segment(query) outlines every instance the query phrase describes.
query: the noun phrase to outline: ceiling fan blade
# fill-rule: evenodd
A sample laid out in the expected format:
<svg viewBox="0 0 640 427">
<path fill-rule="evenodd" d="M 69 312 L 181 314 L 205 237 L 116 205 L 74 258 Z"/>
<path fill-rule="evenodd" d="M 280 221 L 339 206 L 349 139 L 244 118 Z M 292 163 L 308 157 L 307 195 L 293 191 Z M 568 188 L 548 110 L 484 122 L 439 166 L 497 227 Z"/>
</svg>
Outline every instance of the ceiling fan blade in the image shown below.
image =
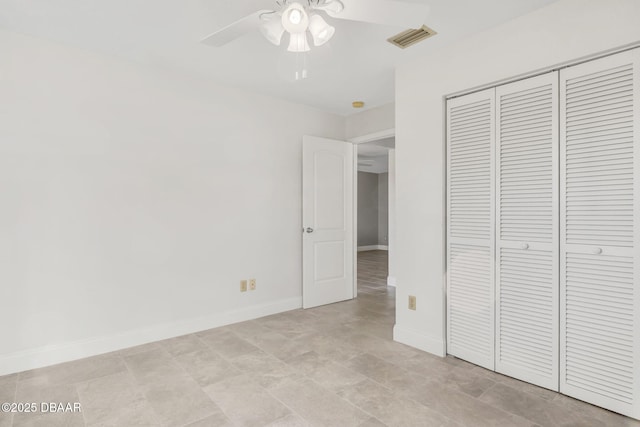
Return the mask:
<svg viewBox="0 0 640 427">
<path fill-rule="evenodd" d="M 201 40 L 202 43 L 212 46 L 220 47 L 246 34 L 259 28 L 264 23 L 261 19 L 262 15 L 274 13 L 274 11 L 268 10 L 259 10 L 213 33 Z"/>
<path fill-rule="evenodd" d="M 429 11 L 429 6 L 424 4 L 410 3 L 401 1 L 381 0 L 340 0 L 344 5 L 344 9 L 338 13 L 333 12 L 330 8 L 326 10 L 327 14 L 336 19 L 344 19 L 405 28 L 419 28 L 424 24 Z"/>
</svg>

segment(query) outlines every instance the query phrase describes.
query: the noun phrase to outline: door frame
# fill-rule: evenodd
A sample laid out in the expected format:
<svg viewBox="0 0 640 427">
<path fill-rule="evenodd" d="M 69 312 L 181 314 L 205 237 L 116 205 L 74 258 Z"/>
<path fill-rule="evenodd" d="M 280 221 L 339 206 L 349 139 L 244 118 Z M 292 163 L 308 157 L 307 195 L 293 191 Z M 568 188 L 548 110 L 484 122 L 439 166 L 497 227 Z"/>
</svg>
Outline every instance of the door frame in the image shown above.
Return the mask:
<svg viewBox="0 0 640 427">
<path fill-rule="evenodd" d="M 358 191 L 358 145 L 383 139 L 396 136 L 396 128 L 391 128 L 363 135 L 346 140 L 352 143 L 354 168 L 353 166 L 353 249 L 353 294 L 356 299 L 358 295 L 357 282 L 358 275 L 357 262 L 357 251 L 358 247 L 357 238 L 358 222 L 357 224 L 358 212 Z M 391 252 L 392 248 L 389 247 L 388 251 Z M 391 199 L 389 199 L 389 203 L 391 203 Z M 395 234 L 395 227 L 393 231 Z"/>
</svg>

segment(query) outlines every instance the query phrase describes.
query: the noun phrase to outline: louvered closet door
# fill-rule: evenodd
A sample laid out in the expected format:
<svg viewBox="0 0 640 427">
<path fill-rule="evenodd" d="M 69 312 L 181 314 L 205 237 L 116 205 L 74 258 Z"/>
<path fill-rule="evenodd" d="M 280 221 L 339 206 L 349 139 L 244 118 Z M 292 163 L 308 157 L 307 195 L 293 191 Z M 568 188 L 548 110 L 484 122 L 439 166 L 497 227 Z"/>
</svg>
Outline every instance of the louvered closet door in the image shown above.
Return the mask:
<svg viewBox="0 0 640 427">
<path fill-rule="evenodd" d="M 561 75 L 561 237 L 561 392 L 632 417 L 640 418 L 640 278 L 639 274 L 640 242 L 639 202 L 640 198 L 640 62 L 638 49 L 562 70 Z"/>
<path fill-rule="evenodd" d="M 448 353 L 489 369 L 494 369 L 494 273 L 493 262 L 494 250 L 493 179 L 494 125 L 494 88 L 447 101 L 448 190 L 447 297 Z"/>
<path fill-rule="evenodd" d="M 551 389 L 558 390 L 558 329 L 559 325 L 558 302 L 559 279 L 558 274 L 558 180 L 559 170 L 558 149 L 558 73 L 548 74 L 498 87 L 496 91 L 497 151 L 496 160 L 498 176 L 496 187 L 496 210 L 497 214 L 496 241 L 496 371 Z"/>
</svg>

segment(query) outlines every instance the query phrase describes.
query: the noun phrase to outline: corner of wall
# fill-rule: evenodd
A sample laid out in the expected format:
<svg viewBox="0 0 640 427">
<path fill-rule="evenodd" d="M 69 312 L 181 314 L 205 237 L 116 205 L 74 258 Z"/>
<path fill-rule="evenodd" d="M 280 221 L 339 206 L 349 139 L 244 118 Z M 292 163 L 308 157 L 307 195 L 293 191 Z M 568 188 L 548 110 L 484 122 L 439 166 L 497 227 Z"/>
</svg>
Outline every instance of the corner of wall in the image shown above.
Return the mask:
<svg viewBox="0 0 640 427">
<path fill-rule="evenodd" d="M 395 103 L 392 102 L 387 104 L 350 115 L 346 117 L 345 127 L 346 137 L 349 140 L 360 136 L 372 134 L 381 131 L 395 128 Z"/>
<path fill-rule="evenodd" d="M 394 326 L 393 335 L 394 341 L 422 350 L 440 357 L 446 357 L 446 348 L 444 340 L 426 335 L 419 331 L 397 324 Z"/>
</svg>

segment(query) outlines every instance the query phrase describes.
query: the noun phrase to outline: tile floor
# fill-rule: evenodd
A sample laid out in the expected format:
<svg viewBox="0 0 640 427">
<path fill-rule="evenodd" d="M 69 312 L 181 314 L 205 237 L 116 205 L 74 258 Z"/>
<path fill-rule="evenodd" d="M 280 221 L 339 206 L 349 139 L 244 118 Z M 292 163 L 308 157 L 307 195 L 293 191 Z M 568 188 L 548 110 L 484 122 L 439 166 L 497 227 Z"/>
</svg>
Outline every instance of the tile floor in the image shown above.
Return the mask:
<svg viewBox="0 0 640 427">
<path fill-rule="evenodd" d="M 0 414 L 0 426 L 287 426 L 566 426 L 640 426 L 638 422 L 572 399 L 483 369 L 454 358 L 441 359 L 391 341 L 394 318 L 394 291 L 386 287 L 386 254 L 381 251 L 359 253 L 359 297 L 355 300 L 304 311 L 298 310 L 86 359 L 0 378 L 0 402 L 81 402 L 83 411 L 79 414 Z"/>
</svg>

